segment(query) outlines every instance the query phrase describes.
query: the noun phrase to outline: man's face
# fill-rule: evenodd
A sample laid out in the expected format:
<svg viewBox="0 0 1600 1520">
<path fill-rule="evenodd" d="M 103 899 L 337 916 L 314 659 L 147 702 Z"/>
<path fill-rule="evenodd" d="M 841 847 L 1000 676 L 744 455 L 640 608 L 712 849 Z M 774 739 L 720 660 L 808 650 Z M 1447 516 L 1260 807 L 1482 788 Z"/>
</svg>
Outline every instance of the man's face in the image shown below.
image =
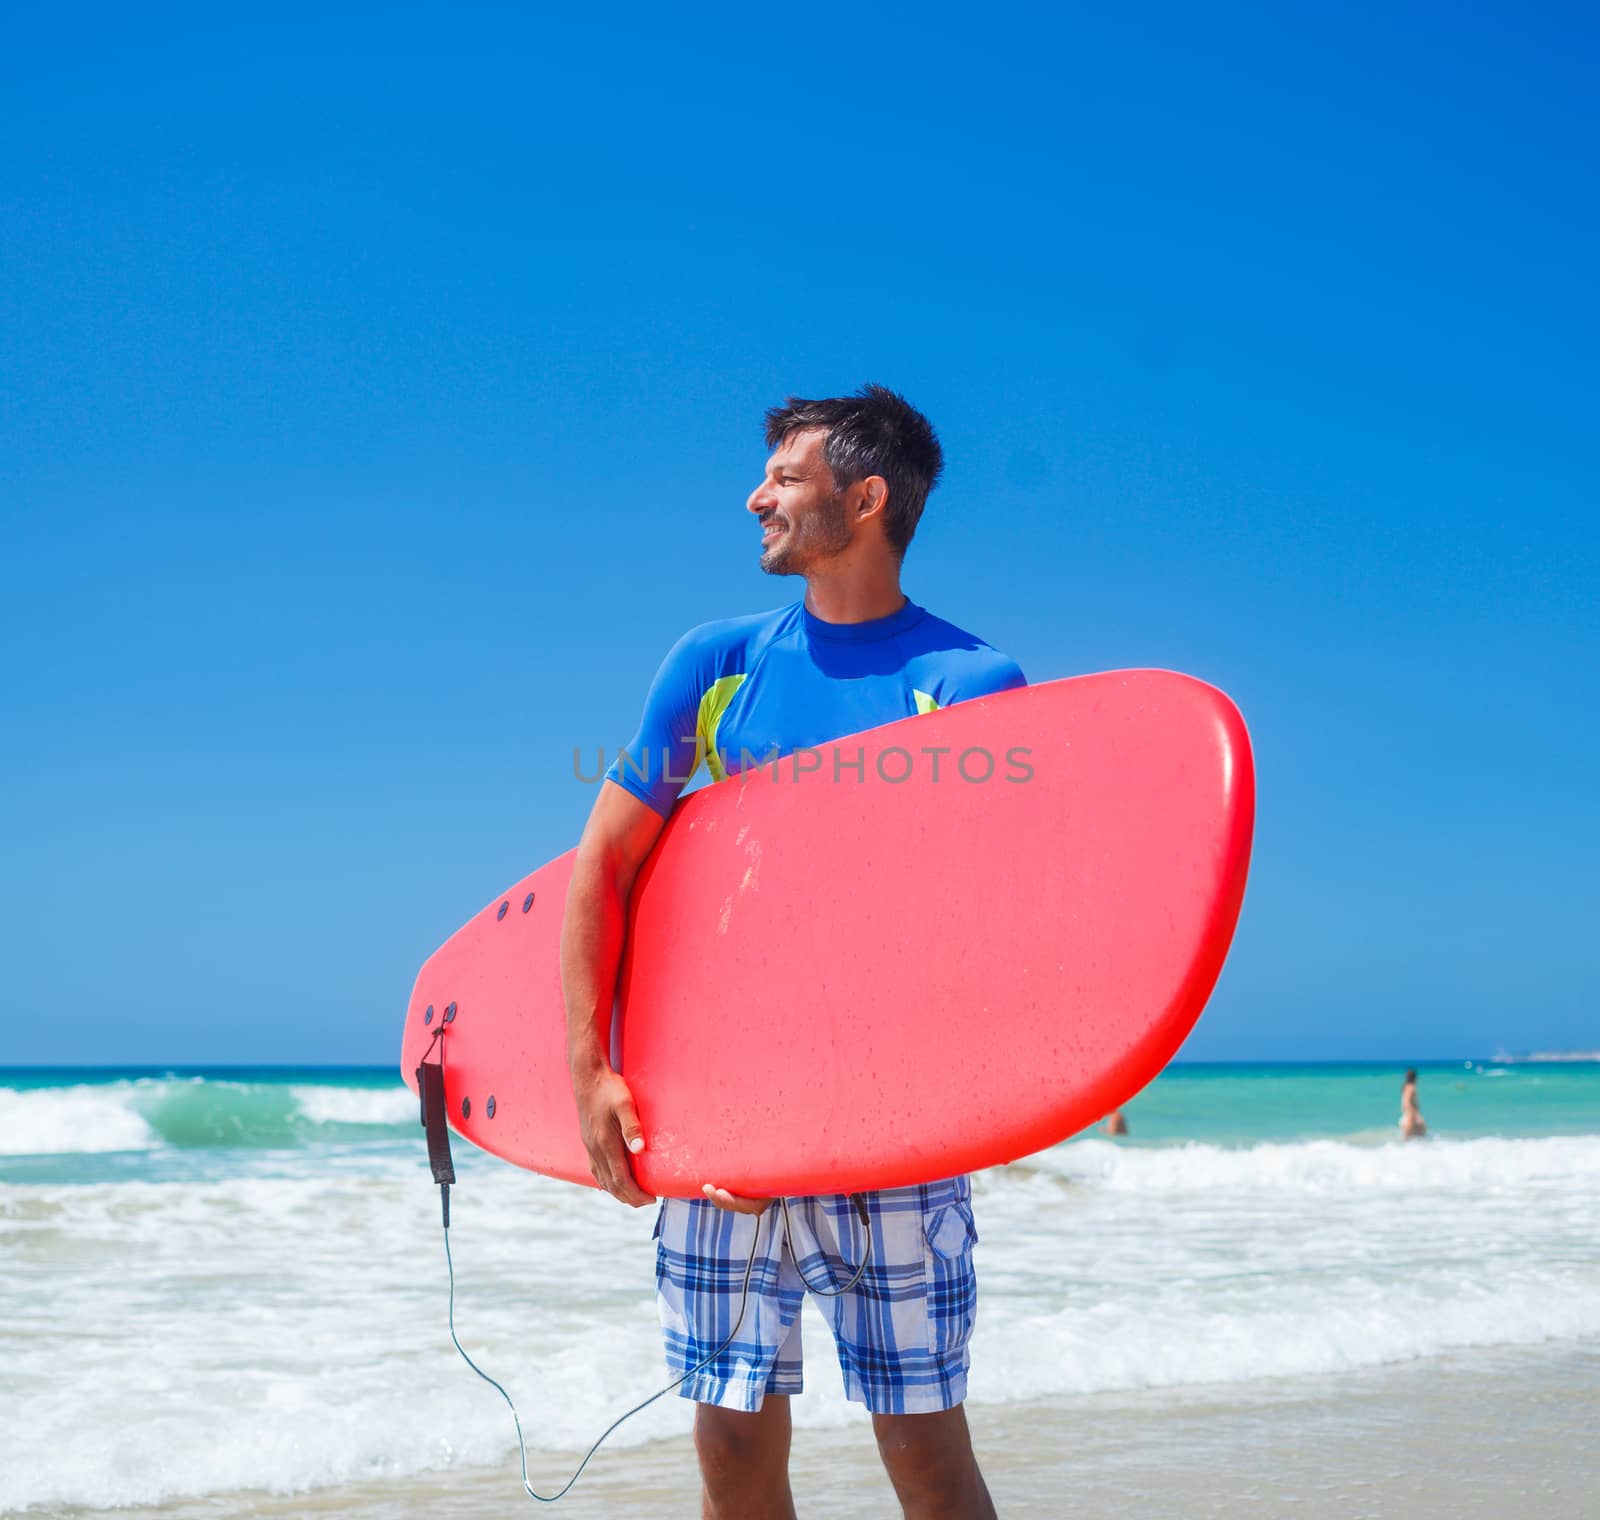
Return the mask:
<svg viewBox="0 0 1600 1520">
<path fill-rule="evenodd" d="M 835 491 L 832 476 L 822 454 L 825 432 L 814 429 L 791 434 L 768 459 L 765 478 L 747 501 L 748 510 L 757 515 L 763 530 L 760 567 L 769 574 L 805 574 L 820 562 L 848 548 L 851 536 L 843 494 Z"/>
</svg>

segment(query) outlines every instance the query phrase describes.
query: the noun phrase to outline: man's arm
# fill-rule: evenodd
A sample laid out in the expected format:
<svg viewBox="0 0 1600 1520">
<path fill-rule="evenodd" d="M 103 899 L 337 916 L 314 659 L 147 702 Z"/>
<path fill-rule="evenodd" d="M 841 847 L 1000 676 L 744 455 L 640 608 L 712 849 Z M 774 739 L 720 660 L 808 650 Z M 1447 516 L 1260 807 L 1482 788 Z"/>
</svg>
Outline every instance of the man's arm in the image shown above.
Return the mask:
<svg viewBox="0 0 1600 1520">
<path fill-rule="evenodd" d="M 603 784 L 577 849 L 566 902 L 561 941 L 561 973 L 568 1032 L 568 1056 L 582 1135 L 596 1182 L 615 1197 L 637 1208 L 654 1201 L 634 1180 L 627 1154 L 644 1149 L 644 1139 L 628 1085 L 610 1064 L 610 1032 L 616 981 L 625 939 L 628 905 L 636 874 L 656 842 L 665 821 L 662 815 L 621 786 L 607 780 Z"/>
</svg>

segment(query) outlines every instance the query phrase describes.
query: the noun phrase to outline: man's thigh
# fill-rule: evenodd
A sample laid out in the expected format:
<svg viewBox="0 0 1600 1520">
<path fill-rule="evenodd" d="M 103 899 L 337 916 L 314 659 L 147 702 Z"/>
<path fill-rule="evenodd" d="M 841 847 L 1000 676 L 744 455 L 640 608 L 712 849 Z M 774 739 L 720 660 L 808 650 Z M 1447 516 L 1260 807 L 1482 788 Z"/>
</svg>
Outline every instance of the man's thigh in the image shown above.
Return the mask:
<svg viewBox="0 0 1600 1520">
<path fill-rule="evenodd" d="M 834 1333 L 847 1396 L 878 1415 L 922 1415 L 953 1409 L 965 1399 L 970 1340 L 976 1316 L 976 1279 L 972 1252 L 977 1240 L 967 1177 L 864 1195 L 869 1221 L 863 1227 L 850 1200 L 841 1197 L 792 1200 L 788 1211 L 795 1264 Z M 827 1291 L 845 1286 L 865 1256 L 866 1265 L 855 1285 L 837 1295 Z"/>
<path fill-rule="evenodd" d="M 657 1296 L 669 1368 L 677 1375 L 690 1374 L 677 1392 L 699 1403 L 745 1412 L 759 1409 L 766 1394 L 798 1394 L 802 1385 L 798 1315 L 804 1292 L 782 1249 L 783 1236 L 777 1208 L 757 1217 L 720 1210 L 706 1200 L 664 1199 L 657 1223 Z"/>
</svg>

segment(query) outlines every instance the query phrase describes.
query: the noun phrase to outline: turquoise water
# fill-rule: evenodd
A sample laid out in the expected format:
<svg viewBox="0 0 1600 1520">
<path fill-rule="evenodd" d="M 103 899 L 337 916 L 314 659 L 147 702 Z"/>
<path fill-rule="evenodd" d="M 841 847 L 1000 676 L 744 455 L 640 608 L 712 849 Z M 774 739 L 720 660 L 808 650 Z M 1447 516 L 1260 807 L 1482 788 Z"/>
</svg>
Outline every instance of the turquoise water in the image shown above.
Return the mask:
<svg viewBox="0 0 1600 1520">
<path fill-rule="evenodd" d="M 176 1147 L 269 1147 L 341 1140 L 373 1140 L 415 1127 L 373 1113 L 313 1123 L 288 1094 L 296 1087 L 382 1092 L 402 1089 L 394 1068 L 367 1066 L 155 1066 L 149 1067 L 0 1067 L 0 1089 L 22 1092 L 84 1087 L 129 1087 L 131 1103 L 163 1143 Z M 1123 1108 L 1135 1141 L 1164 1142 L 1196 1140 L 1235 1145 L 1271 1140 L 1387 1135 L 1397 1121 L 1402 1063 L 1178 1063 Z M 1460 1137 L 1482 1135 L 1529 1136 L 1589 1132 L 1600 1123 L 1600 1061 L 1524 1062 L 1469 1060 L 1418 1064 L 1419 1095 L 1431 1129 Z"/>
<path fill-rule="evenodd" d="M 1133 1143 L 1205 1142 L 1230 1146 L 1312 1139 L 1390 1139 L 1397 1131 L 1400 1085 L 1406 1067 L 1396 1062 L 1304 1065 L 1181 1065 L 1171 1068 L 1124 1109 Z M 1530 1137 L 1593 1133 L 1600 1129 L 1600 1062 L 1496 1062 L 1481 1060 L 1417 1064 L 1419 1103 L 1431 1133 L 1459 1139 L 1485 1136 Z"/>
<path fill-rule="evenodd" d="M 0 1068 L 0 1181 L 65 1183 L 138 1178 L 168 1180 L 270 1170 L 293 1158 L 303 1166 L 315 1151 L 332 1165 L 380 1150 L 400 1156 L 422 1151 L 415 1107 L 393 1068 L 378 1067 Z M 1198 1142 L 1227 1147 L 1325 1139 L 1367 1144 L 1394 1138 L 1403 1066 L 1397 1063 L 1177 1065 L 1124 1107 L 1130 1133 L 1124 1143 L 1138 1148 Z M 1499 1062 L 1476 1060 L 1418 1065 L 1420 1102 L 1431 1135 L 1461 1139 L 1491 1136 L 1517 1138 L 1600 1133 L 1600 1062 Z"/>
<path fill-rule="evenodd" d="M 167 1181 L 261 1172 L 273 1156 L 309 1161 L 308 1150 L 333 1163 L 354 1151 L 393 1150 L 419 1137 L 415 1103 L 392 1067 L 72 1067 L 0 1068 L 0 1182 L 89 1182 L 140 1179 Z"/>
</svg>

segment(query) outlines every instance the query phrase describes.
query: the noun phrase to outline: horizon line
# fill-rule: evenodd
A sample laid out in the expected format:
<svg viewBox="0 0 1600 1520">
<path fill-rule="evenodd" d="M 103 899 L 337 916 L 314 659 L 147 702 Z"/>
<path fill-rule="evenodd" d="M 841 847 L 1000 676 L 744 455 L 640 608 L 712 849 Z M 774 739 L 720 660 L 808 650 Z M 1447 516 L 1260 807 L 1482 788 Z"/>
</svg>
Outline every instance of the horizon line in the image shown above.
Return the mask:
<svg viewBox="0 0 1600 1520">
<path fill-rule="evenodd" d="M 1426 1057 L 1354 1056 L 1349 1057 L 1195 1058 L 1172 1060 L 1163 1070 L 1178 1068 L 1248 1066 L 1408 1066 L 1540 1064 L 1600 1064 L 1600 1050 L 1538 1051 L 1513 1056 L 1500 1052 L 1490 1055 L 1457 1055 Z M 244 1060 L 240 1061 L 71 1062 L 45 1061 L 0 1064 L 0 1072 L 75 1071 L 137 1071 L 141 1072 L 212 1071 L 351 1071 L 400 1073 L 400 1066 L 387 1062 L 351 1061 L 301 1062 Z"/>
</svg>

